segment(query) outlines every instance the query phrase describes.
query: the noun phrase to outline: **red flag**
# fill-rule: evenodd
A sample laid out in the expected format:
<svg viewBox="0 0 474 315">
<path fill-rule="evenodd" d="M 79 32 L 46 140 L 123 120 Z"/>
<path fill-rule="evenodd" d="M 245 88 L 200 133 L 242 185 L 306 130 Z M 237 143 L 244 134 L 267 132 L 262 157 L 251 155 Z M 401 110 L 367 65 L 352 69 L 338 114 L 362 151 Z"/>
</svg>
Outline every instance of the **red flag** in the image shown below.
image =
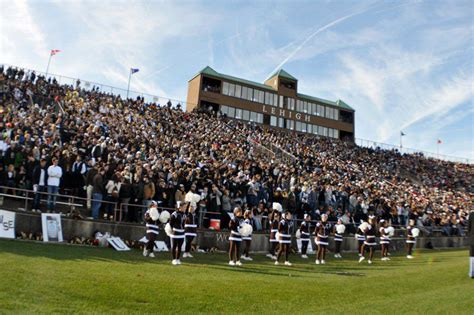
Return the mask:
<svg viewBox="0 0 474 315">
<path fill-rule="evenodd" d="M 439 138 L 437 141 L 437 144 L 441 144 L 442 142 Z"/>
<path fill-rule="evenodd" d="M 52 49 L 50 53 L 51 56 L 53 56 L 60 52 L 61 52 L 61 50 L 53 49 Z"/>
</svg>

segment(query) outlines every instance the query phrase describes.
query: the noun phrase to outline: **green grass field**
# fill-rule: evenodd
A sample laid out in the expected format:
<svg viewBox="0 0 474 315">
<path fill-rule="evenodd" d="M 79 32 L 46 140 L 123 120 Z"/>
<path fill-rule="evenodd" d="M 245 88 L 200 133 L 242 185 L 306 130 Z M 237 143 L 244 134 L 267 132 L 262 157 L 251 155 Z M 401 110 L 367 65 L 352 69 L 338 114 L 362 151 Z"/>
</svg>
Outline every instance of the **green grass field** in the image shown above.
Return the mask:
<svg viewBox="0 0 474 315">
<path fill-rule="evenodd" d="M 227 265 L 227 256 L 223 254 L 196 254 L 194 259 L 184 260 L 182 266 L 171 266 L 169 253 L 158 253 L 157 259 L 144 258 L 139 251 L 117 252 L 111 249 L 37 243 L 20 241 L 0 240 L 0 313 L 173 313 L 177 314 L 216 313 L 225 314 L 229 313 L 256 314 L 362 313 L 366 314 L 381 313 L 398 314 L 405 313 L 474 314 L 474 280 L 468 278 L 468 250 L 432 251 L 416 252 L 416 258 L 410 261 L 401 256 L 394 255 L 390 262 L 383 262 L 378 259 L 370 266 L 366 263 L 358 264 L 355 254 L 345 255 L 345 259 L 337 261 L 330 256 L 325 266 L 314 264 L 314 257 L 307 261 L 293 255 L 290 260 L 295 264 L 291 267 L 274 266 L 272 261 L 262 255 L 256 255 L 254 262 L 245 262 L 243 267 L 231 267 Z"/>
</svg>

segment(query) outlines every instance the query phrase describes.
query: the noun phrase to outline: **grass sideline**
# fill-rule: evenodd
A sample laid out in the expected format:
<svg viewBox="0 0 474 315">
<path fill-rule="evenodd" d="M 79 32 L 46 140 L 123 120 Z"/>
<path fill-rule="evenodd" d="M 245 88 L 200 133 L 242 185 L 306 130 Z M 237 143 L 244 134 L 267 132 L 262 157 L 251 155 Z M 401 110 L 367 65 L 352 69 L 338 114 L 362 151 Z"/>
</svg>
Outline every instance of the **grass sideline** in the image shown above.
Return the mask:
<svg viewBox="0 0 474 315">
<path fill-rule="evenodd" d="M 372 314 L 377 313 L 400 314 L 404 313 L 473 314 L 474 281 L 468 278 L 468 250 L 426 251 L 416 252 L 414 260 L 408 260 L 403 256 L 393 255 L 391 261 L 381 262 L 379 251 L 373 265 L 358 264 L 355 254 L 346 254 L 343 260 L 336 260 L 329 256 L 326 265 L 314 265 L 314 256 L 304 260 L 294 255 L 289 259 L 295 264 L 291 267 L 273 265 L 272 261 L 262 255 L 255 256 L 254 262 L 245 262 L 243 267 L 231 267 L 227 265 L 227 256 L 223 254 L 196 254 L 194 259 L 184 260 L 182 266 L 171 266 L 169 253 L 159 253 L 155 259 L 144 258 L 139 251 L 117 252 L 111 249 L 8 240 L 0 240 L 0 313 L 50 314 L 55 313 L 161 313 L 190 314 L 205 313 L 288 314 L 331 313 Z"/>
</svg>

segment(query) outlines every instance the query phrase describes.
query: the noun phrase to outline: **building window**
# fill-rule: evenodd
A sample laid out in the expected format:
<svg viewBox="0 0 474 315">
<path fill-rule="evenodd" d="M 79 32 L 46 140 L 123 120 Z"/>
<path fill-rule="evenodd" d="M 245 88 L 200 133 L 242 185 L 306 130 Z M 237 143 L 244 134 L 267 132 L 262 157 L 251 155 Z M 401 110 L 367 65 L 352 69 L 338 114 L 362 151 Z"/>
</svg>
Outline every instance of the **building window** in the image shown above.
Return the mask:
<svg viewBox="0 0 474 315">
<path fill-rule="evenodd" d="M 250 112 L 250 121 L 253 122 L 258 122 L 257 113 L 255 112 Z"/>
<path fill-rule="evenodd" d="M 339 139 L 339 130 L 335 129 L 334 130 L 334 138 Z"/>
<path fill-rule="evenodd" d="M 284 128 L 284 118 L 278 118 L 278 127 L 283 128 Z"/>
<path fill-rule="evenodd" d="M 263 104 L 264 102 L 264 97 L 265 93 L 264 91 L 260 91 L 259 94 L 259 98 L 258 102 Z"/>
<path fill-rule="evenodd" d="M 336 109 L 334 111 L 334 118 L 335 120 L 339 120 L 339 111 L 340 110 Z"/>
<path fill-rule="evenodd" d="M 247 93 L 247 97 L 246 99 L 251 101 L 253 97 L 253 89 L 249 88 L 248 87 Z"/>
<path fill-rule="evenodd" d="M 274 99 L 273 101 L 273 105 L 276 106 L 280 106 L 278 107 L 282 108 L 282 104 L 279 104 L 278 101 L 278 96 L 277 94 L 273 94 Z"/>
<path fill-rule="evenodd" d="M 302 105 L 303 101 L 297 100 L 296 103 L 296 108 L 298 112 L 302 107 Z"/>
<path fill-rule="evenodd" d="M 225 82 L 223 82 L 223 93 L 224 95 L 228 95 L 229 91 L 229 83 Z"/>
<path fill-rule="evenodd" d="M 263 114 L 259 113 L 257 115 L 257 123 L 263 123 Z"/>
<path fill-rule="evenodd" d="M 302 123 L 300 121 L 296 121 L 296 131 L 301 131 L 302 129 Z"/>
<path fill-rule="evenodd" d="M 271 116 L 270 121 L 270 125 L 273 126 L 277 126 L 277 117 L 275 116 Z"/>
<path fill-rule="evenodd" d="M 248 121 L 250 120 L 250 112 L 247 110 L 243 110 L 243 115 L 242 119 Z"/>
<path fill-rule="evenodd" d="M 273 105 L 273 95 L 271 93 L 267 92 L 265 92 L 265 104 L 268 105 Z"/>
<path fill-rule="evenodd" d="M 287 129 L 293 130 L 294 128 L 294 121 L 292 120 L 287 119 L 286 121 L 286 125 Z"/>
<path fill-rule="evenodd" d="M 318 104 L 317 107 L 317 115 L 323 117 L 324 117 L 324 106 Z"/>
<path fill-rule="evenodd" d="M 309 112 L 308 111 L 308 102 L 304 101 L 303 104 L 302 112 L 303 111 L 305 113 Z"/>
<path fill-rule="evenodd" d="M 312 133 L 312 125 L 311 124 L 307 124 L 307 133 Z"/>
<path fill-rule="evenodd" d="M 242 119 L 242 110 L 240 109 L 236 109 L 235 112 L 235 118 L 238 119 Z"/>
<path fill-rule="evenodd" d="M 236 85 L 235 88 L 235 97 L 240 98 L 241 98 L 241 94 L 242 86 L 238 85 Z"/>
<path fill-rule="evenodd" d="M 235 84 L 229 84 L 229 94 L 227 95 L 231 96 L 234 96 L 235 94 Z"/>
<path fill-rule="evenodd" d="M 228 110 L 228 117 L 233 118 L 235 117 L 235 108 L 231 107 L 229 107 Z"/>
<path fill-rule="evenodd" d="M 302 132 L 307 132 L 307 124 L 305 123 L 300 124 L 302 125 Z"/>
<path fill-rule="evenodd" d="M 228 117 L 228 107 L 224 105 L 222 105 L 220 109 L 222 115 L 227 115 Z"/>
</svg>

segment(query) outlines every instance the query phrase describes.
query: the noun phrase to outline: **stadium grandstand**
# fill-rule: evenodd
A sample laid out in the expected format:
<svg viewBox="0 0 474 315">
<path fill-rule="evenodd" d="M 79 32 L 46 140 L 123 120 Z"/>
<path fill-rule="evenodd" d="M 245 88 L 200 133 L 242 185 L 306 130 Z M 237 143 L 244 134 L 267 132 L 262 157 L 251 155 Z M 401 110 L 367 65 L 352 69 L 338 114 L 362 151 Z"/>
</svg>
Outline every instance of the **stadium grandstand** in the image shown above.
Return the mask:
<svg viewBox="0 0 474 315">
<path fill-rule="evenodd" d="M 121 95 L 102 91 L 97 87 L 83 87 L 80 80 L 70 84 L 61 84 L 53 77 L 46 77 L 37 72 L 3 65 L 0 69 L 1 99 L 0 181 L 4 206 L 15 203 L 18 198 L 30 199 L 24 210 L 38 212 L 71 211 L 56 203 L 56 195 L 76 197 L 75 216 L 130 222 L 141 222 L 143 209 L 154 199 L 164 208 L 174 208 L 177 201 L 184 201 L 186 193 L 192 190 L 201 196 L 198 206 L 202 228 L 210 225 L 209 219 L 221 219 L 225 225 L 226 216 L 236 205 L 251 210 L 254 215 L 254 228 L 258 231 L 267 229 L 267 218 L 273 202 L 278 202 L 299 221 L 308 212 L 316 220 L 325 212 L 333 222 L 340 219 L 349 227 L 372 214 L 390 221 L 396 226 L 405 226 L 413 218 L 424 234 L 437 230 L 446 235 L 461 235 L 472 203 L 474 184 L 472 164 L 428 158 L 421 153 L 402 154 L 399 150 L 357 146 L 354 142 L 292 131 L 267 128 L 261 125 L 232 119 L 201 106 L 187 112 L 179 105 L 173 107 L 171 101 L 160 105 L 141 96 L 126 99 Z M 44 178 L 41 172 L 53 165 L 61 170 L 56 181 Z"/>
</svg>

